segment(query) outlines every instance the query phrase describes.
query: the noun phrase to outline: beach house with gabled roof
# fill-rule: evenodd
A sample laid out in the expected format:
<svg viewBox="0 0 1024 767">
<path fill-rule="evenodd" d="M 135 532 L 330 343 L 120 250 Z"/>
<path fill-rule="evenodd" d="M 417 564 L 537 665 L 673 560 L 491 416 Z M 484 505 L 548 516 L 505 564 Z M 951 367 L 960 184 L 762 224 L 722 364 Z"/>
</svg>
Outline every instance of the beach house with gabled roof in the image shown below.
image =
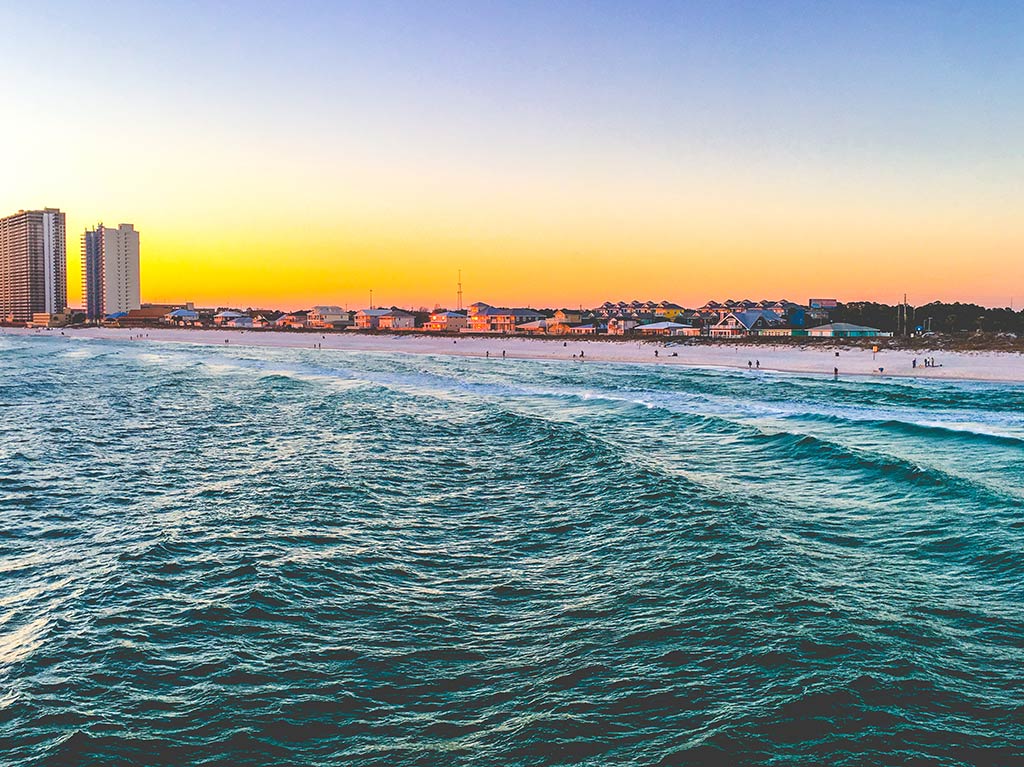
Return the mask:
<svg viewBox="0 0 1024 767">
<path fill-rule="evenodd" d="M 352 312 L 336 305 L 319 305 L 313 307 L 308 316 L 308 327 L 330 329 L 341 329 L 349 327 L 353 323 Z"/>
<path fill-rule="evenodd" d="M 232 321 L 245 316 L 242 312 L 231 310 L 223 310 L 214 315 L 213 320 L 213 324 L 220 326 L 227 325 L 229 326 Z"/>
<path fill-rule="evenodd" d="M 274 326 L 279 328 L 300 329 L 307 327 L 309 310 L 300 310 L 281 315 L 274 323 Z"/>
<path fill-rule="evenodd" d="M 784 319 L 771 310 L 748 310 L 742 311 L 729 312 L 716 324 L 709 329 L 709 334 L 713 337 L 726 337 L 741 336 L 751 334 L 760 329 L 784 324 Z"/>
<path fill-rule="evenodd" d="M 465 313 L 446 310 L 432 312 L 428 321 L 422 326 L 421 330 L 432 332 L 459 332 L 468 326 L 468 318 Z"/>
<path fill-rule="evenodd" d="M 199 313 L 193 310 L 185 308 L 179 308 L 166 313 L 163 317 L 163 321 L 168 324 L 172 324 L 182 326 L 193 326 L 199 324 L 200 319 Z"/>
<path fill-rule="evenodd" d="M 388 309 L 377 309 L 371 308 L 360 310 L 355 314 L 355 328 L 363 330 L 410 330 L 415 329 L 415 315 L 395 307 Z"/>
<path fill-rule="evenodd" d="M 394 307 L 378 318 L 378 329 L 383 330 L 411 330 L 415 329 L 415 314 Z"/>
</svg>

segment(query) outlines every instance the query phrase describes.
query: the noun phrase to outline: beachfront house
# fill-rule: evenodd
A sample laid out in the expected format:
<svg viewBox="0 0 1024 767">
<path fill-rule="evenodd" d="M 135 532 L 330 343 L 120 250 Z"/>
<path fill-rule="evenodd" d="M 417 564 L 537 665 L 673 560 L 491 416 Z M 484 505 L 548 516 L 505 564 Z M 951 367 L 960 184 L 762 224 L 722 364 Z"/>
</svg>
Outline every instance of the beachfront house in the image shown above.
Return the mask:
<svg viewBox="0 0 1024 767">
<path fill-rule="evenodd" d="M 446 310 L 432 312 L 427 322 L 422 326 L 422 330 L 432 332 L 458 332 L 468 326 L 468 319 L 465 313 Z"/>
<path fill-rule="evenodd" d="M 213 320 L 213 325 L 220 326 L 228 325 L 231 321 L 245 316 L 243 313 L 232 310 L 223 310 L 214 315 Z"/>
<path fill-rule="evenodd" d="M 548 323 L 547 332 L 554 334 L 563 334 L 567 333 L 569 328 L 582 323 L 583 319 L 583 311 L 563 308 L 555 311 L 553 316 Z"/>
<path fill-rule="evenodd" d="M 200 317 L 199 313 L 191 309 L 183 308 L 170 311 L 164 314 L 162 319 L 164 323 L 180 326 L 193 326 L 198 325 L 200 321 Z"/>
<path fill-rule="evenodd" d="M 307 327 L 309 310 L 302 310 L 281 315 L 274 323 L 275 328 L 292 329 L 303 329 Z"/>
<path fill-rule="evenodd" d="M 811 337 L 829 337 L 833 338 L 842 337 L 847 338 L 888 336 L 892 333 L 884 333 L 876 328 L 840 322 L 841 323 L 832 323 L 815 327 L 808 329 L 807 334 Z"/>
<path fill-rule="evenodd" d="M 390 310 L 384 309 L 367 308 L 357 311 L 355 315 L 355 328 L 361 330 L 377 330 L 380 326 L 380 318 L 388 314 Z"/>
<path fill-rule="evenodd" d="M 578 324 L 582 321 L 583 315 L 582 310 L 567 309 L 563 308 L 555 311 L 553 317 L 555 323 L 566 325 Z"/>
<path fill-rule="evenodd" d="M 639 326 L 641 322 L 639 318 L 635 316 L 617 316 L 609 319 L 607 326 L 609 335 L 624 335 L 632 331 Z"/>
<path fill-rule="evenodd" d="M 731 337 L 755 334 L 760 330 L 785 325 L 784 319 L 771 310 L 748 310 L 746 311 L 736 311 L 727 313 L 720 321 L 709 329 L 709 335 L 713 337 Z"/>
<path fill-rule="evenodd" d="M 308 316 L 308 326 L 312 328 L 331 329 L 345 329 L 353 324 L 352 312 L 335 305 L 321 305 L 313 307 Z"/>
<path fill-rule="evenodd" d="M 393 308 L 386 313 L 378 318 L 378 329 L 383 330 L 411 330 L 415 329 L 415 314 L 397 308 Z"/>
<path fill-rule="evenodd" d="M 554 335 L 562 335 L 571 334 L 574 328 L 583 324 L 585 320 L 592 320 L 593 316 L 588 313 L 586 314 L 581 310 L 567 309 L 563 308 L 555 311 L 553 317 L 546 322 L 546 333 Z"/>
<path fill-rule="evenodd" d="M 519 325 L 546 319 L 543 314 L 536 310 L 527 308 L 515 308 L 493 307 L 482 303 L 473 305 L 468 319 L 468 327 L 463 329 L 463 332 L 500 334 L 511 334 L 516 332 Z"/>
<path fill-rule="evenodd" d="M 415 328 L 415 315 L 397 308 L 385 309 L 368 308 L 356 312 L 355 319 L 355 328 L 362 330 L 407 330 Z"/>
<path fill-rule="evenodd" d="M 636 328 L 636 332 L 642 335 L 653 336 L 700 336 L 700 329 L 689 325 L 668 321 L 662 321 L 645 325 L 641 325 Z"/>
</svg>

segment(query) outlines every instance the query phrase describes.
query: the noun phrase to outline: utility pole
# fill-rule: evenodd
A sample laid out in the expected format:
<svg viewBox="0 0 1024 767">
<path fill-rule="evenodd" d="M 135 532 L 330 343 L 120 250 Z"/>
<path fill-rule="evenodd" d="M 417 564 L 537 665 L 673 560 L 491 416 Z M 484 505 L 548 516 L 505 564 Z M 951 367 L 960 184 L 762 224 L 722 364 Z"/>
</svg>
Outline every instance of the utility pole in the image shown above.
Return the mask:
<svg viewBox="0 0 1024 767">
<path fill-rule="evenodd" d="M 461 269 L 458 270 L 457 295 L 457 310 L 461 312 L 463 307 L 463 295 L 461 277 Z"/>
<path fill-rule="evenodd" d="M 902 303 L 899 305 L 897 315 L 897 336 L 910 336 L 910 319 L 908 303 L 906 294 L 904 294 Z"/>
<path fill-rule="evenodd" d="M 370 300 L 369 307 L 371 309 L 373 309 L 373 289 L 371 288 L 369 292 L 369 296 Z"/>
</svg>

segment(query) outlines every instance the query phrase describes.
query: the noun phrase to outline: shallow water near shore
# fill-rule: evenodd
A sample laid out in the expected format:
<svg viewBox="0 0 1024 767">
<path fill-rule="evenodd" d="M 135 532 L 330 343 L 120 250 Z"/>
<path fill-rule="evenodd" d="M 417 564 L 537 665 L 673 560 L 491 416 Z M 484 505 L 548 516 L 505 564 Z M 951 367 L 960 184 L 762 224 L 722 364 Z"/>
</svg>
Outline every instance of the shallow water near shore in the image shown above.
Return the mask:
<svg viewBox="0 0 1024 767">
<path fill-rule="evenodd" d="M 1024 385 L 942 381 L 848 379 L 693 368 L 100 341 L 2 336 L 0 346 L 0 733 L 4 764 L 527 765 L 1021 763 L 1024 753 Z"/>
</svg>

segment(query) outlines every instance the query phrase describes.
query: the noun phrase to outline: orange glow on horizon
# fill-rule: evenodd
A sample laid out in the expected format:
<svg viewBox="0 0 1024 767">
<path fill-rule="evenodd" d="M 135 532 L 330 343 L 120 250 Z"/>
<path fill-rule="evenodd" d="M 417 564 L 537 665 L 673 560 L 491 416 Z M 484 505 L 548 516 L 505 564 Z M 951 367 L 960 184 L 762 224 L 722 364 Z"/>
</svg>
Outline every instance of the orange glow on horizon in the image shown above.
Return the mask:
<svg viewBox="0 0 1024 767">
<path fill-rule="evenodd" d="M 135 217 L 142 240 L 142 294 L 143 302 L 292 309 L 330 303 L 357 309 L 367 305 L 372 288 L 375 304 L 414 307 L 455 306 L 457 271 L 462 269 L 465 304 L 480 299 L 496 305 L 594 306 L 606 300 L 670 300 L 694 307 L 711 298 L 785 298 L 802 302 L 812 295 L 894 302 L 906 291 L 918 304 L 933 300 L 964 300 L 1006 306 L 1012 297 L 1005 286 L 1024 283 L 1024 266 L 1013 256 L 1024 243 L 1019 231 L 1012 236 L 972 232 L 962 222 L 950 218 L 922 233 L 912 224 L 872 228 L 872 232 L 839 231 L 839 236 L 806 228 L 798 233 L 768 221 L 746 230 L 709 219 L 690 228 L 668 221 L 643 221 L 636 229 L 626 222 L 602 221 L 567 222 L 563 232 L 536 221 L 517 232 L 515 221 L 502 228 L 446 231 L 420 223 L 378 232 L 343 227 L 274 232 L 271 238 L 262 227 L 244 225 L 226 232 L 166 230 Z M 79 306 L 81 295 L 77 235 L 85 224 L 69 215 L 69 304 Z M 982 273 L 974 264 L 993 264 Z"/>
</svg>

